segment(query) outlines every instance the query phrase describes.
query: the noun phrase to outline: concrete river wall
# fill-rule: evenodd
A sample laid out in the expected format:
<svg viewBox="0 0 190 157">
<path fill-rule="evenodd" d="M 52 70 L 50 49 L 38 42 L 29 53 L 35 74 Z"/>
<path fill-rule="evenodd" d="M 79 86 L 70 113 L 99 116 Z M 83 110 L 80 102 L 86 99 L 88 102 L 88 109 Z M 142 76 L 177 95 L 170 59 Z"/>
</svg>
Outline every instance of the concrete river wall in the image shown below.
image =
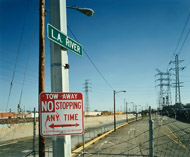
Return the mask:
<svg viewBox="0 0 190 157">
<path fill-rule="evenodd" d="M 8 124 L 0 125 L 0 142 L 4 142 L 7 141 L 12 140 L 29 137 L 33 136 L 33 123 L 21 123 L 17 124 Z M 113 115 L 109 115 L 111 116 L 104 116 L 90 117 L 86 117 L 84 118 L 84 122 L 85 130 L 89 128 L 92 128 L 102 126 L 108 124 L 113 123 L 113 119 L 114 119 Z M 123 121 L 126 119 L 126 115 L 116 115 L 116 122 Z M 38 123 L 36 125 L 36 132 L 37 136 L 39 134 Z M 135 117 L 133 115 L 129 115 L 129 118 Z"/>
</svg>

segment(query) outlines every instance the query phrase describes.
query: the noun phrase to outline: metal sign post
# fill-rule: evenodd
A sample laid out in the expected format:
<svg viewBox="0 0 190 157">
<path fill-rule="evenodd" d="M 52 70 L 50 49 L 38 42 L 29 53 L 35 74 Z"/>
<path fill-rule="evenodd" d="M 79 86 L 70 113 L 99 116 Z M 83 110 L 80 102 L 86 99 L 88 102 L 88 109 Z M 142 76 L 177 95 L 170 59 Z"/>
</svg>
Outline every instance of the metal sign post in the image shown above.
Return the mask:
<svg viewBox="0 0 190 157">
<path fill-rule="evenodd" d="M 54 92 L 69 92 L 69 87 L 68 68 L 65 67 L 68 63 L 68 57 L 67 50 L 62 49 L 59 45 L 51 41 L 50 43 L 51 67 L 51 91 Z M 66 0 L 50 0 L 49 3 L 49 8 L 50 24 L 57 28 L 58 29 L 66 35 L 67 35 L 67 30 L 66 9 Z M 57 136 L 53 137 L 52 141 L 53 143 L 53 156 L 56 157 L 61 156 L 66 157 L 70 157 L 71 155 L 71 135 L 67 135 L 63 136 Z"/>
<path fill-rule="evenodd" d="M 72 39 L 67 36 L 67 29 L 66 4 L 66 0 L 49 0 L 50 23 L 47 28 L 48 34 L 47 33 L 48 37 L 51 41 L 50 43 L 51 50 L 51 91 L 54 92 L 69 92 L 69 87 L 68 68 L 69 70 L 68 58 L 67 49 L 72 51 L 80 56 L 82 56 L 82 46 L 78 43 Z M 53 156 L 68 157 L 72 156 L 71 155 L 71 137 L 70 135 L 66 135 L 63 137 L 60 136 L 58 137 L 55 136 L 52 140 L 53 144 Z M 88 9 L 71 7 L 69 8 L 75 9 L 79 11 L 88 16 L 92 16 L 94 13 L 93 9 Z M 61 127 L 66 127 L 65 124 L 51 124 L 48 127 L 53 129 Z M 81 126 L 80 124 L 76 123 L 76 127 Z M 73 124 L 66 124 L 68 128 L 70 126 Z"/>
</svg>

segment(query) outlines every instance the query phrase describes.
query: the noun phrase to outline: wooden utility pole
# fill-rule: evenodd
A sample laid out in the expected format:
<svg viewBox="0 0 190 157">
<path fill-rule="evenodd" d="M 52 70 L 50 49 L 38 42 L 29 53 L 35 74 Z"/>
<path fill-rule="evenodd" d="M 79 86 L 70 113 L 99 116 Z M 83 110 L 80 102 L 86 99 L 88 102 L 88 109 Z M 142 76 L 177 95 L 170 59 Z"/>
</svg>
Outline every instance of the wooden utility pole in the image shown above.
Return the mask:
<svg viewBox="0 0 190 157">
<path fill-rule="evenodd" d="M 39 17 L 39 94 L 45 91 L 45 59 L 45 0 L 40 0 L 39 9 L 40 12 Z M 45 138 L 40 135 L 40 113 L 39 116 L 39 156 L 41 157 L 45 157 Z M 39 114 L 40 112 L 40 104 L 39 106 Z"/>
</svg>

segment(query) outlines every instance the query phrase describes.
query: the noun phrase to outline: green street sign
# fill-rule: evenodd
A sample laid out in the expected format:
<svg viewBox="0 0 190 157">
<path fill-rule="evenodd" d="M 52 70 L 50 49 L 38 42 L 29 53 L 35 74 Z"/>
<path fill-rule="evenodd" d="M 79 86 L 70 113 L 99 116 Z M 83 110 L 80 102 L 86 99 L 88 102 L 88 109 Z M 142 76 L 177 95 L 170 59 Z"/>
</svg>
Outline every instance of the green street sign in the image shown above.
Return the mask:
<svg viewBox="0 0 190 157">
<path fill-rule="evenodd" d="M 67 49 L 71 51 L 80 56 L 82 56 L 82 52 L 83 50 L 82 45 L 81 45 L 77 42 L 72 39 L 64 34 L 62 32 L 51 25 L 49 24 L 47 24 L 47 37 L 54 42 Z"/>
</svg>

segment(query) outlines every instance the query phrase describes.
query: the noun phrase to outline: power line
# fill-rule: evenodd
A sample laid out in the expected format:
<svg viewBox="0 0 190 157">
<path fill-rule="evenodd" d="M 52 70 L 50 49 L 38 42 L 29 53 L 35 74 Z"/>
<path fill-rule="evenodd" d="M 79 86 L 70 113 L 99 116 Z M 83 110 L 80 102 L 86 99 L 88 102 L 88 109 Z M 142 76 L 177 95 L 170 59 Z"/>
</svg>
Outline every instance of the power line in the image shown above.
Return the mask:
<svg viewBox="0 0 190 157">
<path fill-rule="evenodd" d="M 30 47 L 28 51 L 28 56 L 25 68 L 23 80 L 22 85 L 20 96 L 19 102 L 18 105 L 18 113 L 22 112 L 21 111 L 21 102 L 24 88 L 25 78 L 26 80 L 26 75 L 28 68 L 29 61 L 32 47 L 32 43 L 35 30 L 35 21 L 33 25 L 33 30 L 30 42 Z"/>
<path fill-rule="evenodd" d="M 190 17 L 190 11 L 189 13 L 184 26 L 179 39 L 175 50 L 174 53 L 175 55 L 178 48 L 179 44 L 181 40 L 185 30 Z"/>
<path fill-rule="evenodd" d="M 9 104 L 9 102 L 11 93 L 14 79 L 16 69 L 18 60 L 18 58 L 20 50 L 21 44 L 23 37 L 24 32 L 24 28 L 26 21 L 28 13 L 29 8 L 28 10 L 29 4 L 29 0 L 27 2 L 26 11 L 25 9 L 26 15 L 25 13 L 24 21 L 22 29 L 21 36 L 19 42 L 18 51 L 17 49 L 16 63 L 15 64 L 13 73 L 11 82 L 9 92 L 7 103 L 6 108 L 6 112 Z"/>
<path fill-rule="evenodd" d="M 179 55 L 181 53 L 182 49 L 183 48 L 188 36 L 189 36 L 190 31 L 190 27 L 189 29 L 184 40 L 182 45 L 178 53 L 177 54 Z"/>
<path fill-rule="evenodd" d="M 190 65 L 190 62 L 188 62 L 185 67 L 186 67 Z"/>
<path fill-rule="evenodd" d="M 83 50 L 85 54 L 91 63 L 94 67 L 98 73 L 109 87 L 113 90 L 115 89 L 111 86 L 111 85 L 106 79 L 99 69 L 98 68 L 94 62 L 87 53 L 83 47 Z M 77 38 L 72 31 L 68 25 L 68 28 L 70 32 L 73 36 L 78 43 L 78 39 Z"/>
<path fill-rule="evenodd" d="M 170 60 L 171 62 L 176 55 L 177 54 L 179 54 L 181 51 L 185 43 L 190 32 L 190 29 L 189 29 L 187 34 L 180 49 L 178 53 L 177 53 L 176 53 L 178 48 L 181 41 L 186 28 L 190 17 L 190 11 L 187 17 L 186 21 L 181 33 L 178 41 L 174 52 L 171 60 Z M 168 67 L 170 64 L 169 62 Z"/>
</svg>

